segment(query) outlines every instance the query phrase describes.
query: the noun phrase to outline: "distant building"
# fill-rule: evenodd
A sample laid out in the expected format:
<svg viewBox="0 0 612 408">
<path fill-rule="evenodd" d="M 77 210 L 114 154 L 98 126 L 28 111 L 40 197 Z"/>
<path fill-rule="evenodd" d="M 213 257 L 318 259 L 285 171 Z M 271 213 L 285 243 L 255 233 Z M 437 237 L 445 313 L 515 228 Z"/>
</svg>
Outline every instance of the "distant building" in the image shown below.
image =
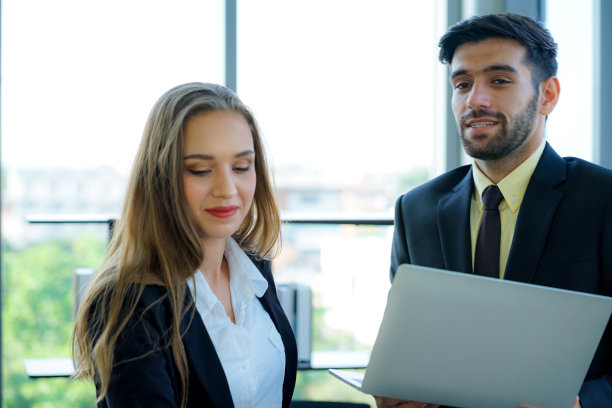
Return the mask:
<svg viewBox="0 0 612 408">
<path fill-rule="evenodd" d="M 28 221 L 62 218 L 69 220 L 96 219 L 100 220 L 119 216 L 127 180 L 125 176 L 109 166 L 86 169 L 64 168 L 10 168 L 2 170 L 5 178 L 2 211 L 2 231 L 5 242 L 18 246 L 33 242 L 60 236 L 70 237 L 88 231 L 105 234 L 106 225 L 62 224 L 34 224 Z M 340 179 L 333 174 L 323 174 L 315 170 L 294 165 L 276 170 L 275 182 L 281 207 L 284 213 L 300 213 L 307 217 L 330 216 L 350 216 L 362 214 L 383 214 L 391 217 L 394 202 L 400 193 L 402 175 L 396 174 L 367 175 L 354 180 Z M 316 238 L 317 230 L 310 234 L 304 230 L 295 238 L 304 245 L 303 250 L 311 246 L 306 243 Z"/>
<path fill-rule="evenodd" d="M 28 219 L 41 220 L 65 215 L 67 220 L 76 216 L 86 219 L 89 214 L 93 218 L 109 214 L 119 214 L 125 187 L 126 179 L 111 167 L 98 167 L 91 169 L 51 168 L 39 169 L 22 169 L 12 168 L 4 169 L 5 183 L 2 198 L 2 229 L 3 239 L 8 243 L 14 245 L 22 245 L 32 241 L 38 241 L 60 236 L 72 236 L 87 230 L 104 232 L 106 226 L 93 226 L 62 224 L 29 224 Z"/>
</svg>

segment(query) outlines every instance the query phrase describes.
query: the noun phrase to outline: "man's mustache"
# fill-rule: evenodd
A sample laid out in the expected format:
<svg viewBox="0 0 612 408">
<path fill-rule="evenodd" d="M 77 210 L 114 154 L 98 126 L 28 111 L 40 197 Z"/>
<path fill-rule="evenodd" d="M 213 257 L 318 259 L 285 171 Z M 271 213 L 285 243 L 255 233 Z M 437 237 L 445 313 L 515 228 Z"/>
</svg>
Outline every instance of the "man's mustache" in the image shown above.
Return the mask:
<svg viewBox="0 0 612 408">
<path fill-rule="evenodd" d="M 460 123 L 463 125 L 469 120 L 485 117 L 495 118 L 497 120 L 505 123 L 505 118 L 503 114 L 486 110 L 472 110 L 460 117 Z"/>
</svg>

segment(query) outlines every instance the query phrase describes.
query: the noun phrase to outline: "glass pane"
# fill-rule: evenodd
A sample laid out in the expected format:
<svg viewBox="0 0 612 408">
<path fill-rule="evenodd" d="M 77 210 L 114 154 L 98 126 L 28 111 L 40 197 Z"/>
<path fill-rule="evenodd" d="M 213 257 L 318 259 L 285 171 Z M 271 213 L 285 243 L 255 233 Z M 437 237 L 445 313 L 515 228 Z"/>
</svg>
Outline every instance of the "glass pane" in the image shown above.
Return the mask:
<svg viewBox="0 0 612 408">
<path fill-rule="evenodd" d="M 576 2 L 569 0 L 546 1 L 546 25 L 555 39 L 559 47 L 558 58 L 559 69 L 558 74 L 561 90 L 559 102 L 555 110 L 549 117 L 547 125 L 547 139 L 561 156 L 575 156 L 589 161 L 593 160 L 593 74 L 594 70 L 593 61 L 593 17 L 593 0 L 582 1 L 578 7 Z"/>
<path fill-rule="evenodd" d="M 224 77 L 223 1 L 176 0 L 171 2 L 158 0 L 150 1 L 8 0 L 2 2 L 2 162 L 7 167 L 89 167 L 105 165 L 126 173 L 129 168 L 148 113 L 155 100 L 169 88 L 180 83 L 192 81 L 222 82 Z"/>
<path fill-rule="evenodd" d="M 238 92 L 256 113 L 268 142 L 276 168 L 276 181 L 282 195 L 284 210 L 317 213 L 325 212 L 390 213 L 396 198 L 415 182 L 419 183 L 427 179 L 433 165 L 434 123 L 434 76 L 437 65 L 437 39 L 434 21 L 436 2 L 407 2 L 403 0 L 363 1 L 345 0 L 337 1 L 315 0 L 301 1 L 264 0 L 239 2 L 238 15 Z"/>
<path fill-rule="evenodd" d="M 390 249 L 393 230 L 392 226 L 318 225 L 307 225 L 285 224 L 283 230 L 283 240 L 282 251 L 273 264 L 277 284 L 281 285 L 287 282 L 307 285 L 312 291 L 312 329 L 311 334 L 312 366 L 324 369 L 299 371 L 294 398 L 300 399 L 366 402 L 375 407 L 373 397 L 361 393 L 331 377 L 325 368 L 362 367 L 366 365 L 383 315 L 390 284 L 388 275 Z M 298 330 L 298 349 L 302 345 Z"/>
<path fill-rule="evenodd" d="M 438 171 L 434 146 L 444 125 L 436 113 L 436 91 L 445 88 L 439 85 L 441 65 L 437 59 L 439 3 L 435 1 L 419 2 L 399 0 L 367 1 L 341 0 L 337 1 L 315 0 L 302 1 L 263 0 L 255 2 L 240 1 L 238 5 L 238 93 L 254 110 L 269 146 L 282 208 L 285 214 L 310 217 L 380 215 L 392 219 L 394 202 L 400 194 L 425 181 Z M 330 361 L 355 353 L 355 361 L 363 361 L 358 353 L 371 350 L 382 317 L 390 284 L 388 276 L 392 226 L 318 225 L 290 224 L 284 226 L 282 252 L 273 265 L 277 282 L 301 282 L 311 287 L 313 312 L 312 329 L 313 365 L 317 356 L 325 355 Z M 360 401 L 374 404 L 373 399 L 356 391 L 334 379 L 324 370 L 299 371 L 295 399 Z"/>
<path fill-rule="evenodd" d="M 279 283 L 288 282 L 295 282 L 307 285 L 313 290 L 313 326 L 312 349 L 316 351 L 359 350 L 371 350 L 383 314 L 390 283 L 388 272 L 391 243 L 393 228 L 389 226 L 325 225 L 307 225 L 285 224 L 283 230 L 283 241 L 281 254 L 274 261 L 275 278 Z"/>
<path fill-rule="evenodd" d="M 171 86 L 190 81 L 224 82 L 224 0 L 174 0 L 86 1 L 76 0 L 4 0 L 2 4 L 2 165 L 3 305 L 2 390 L 4 407 L 90 407 L 94 405 L 95 393 L 91 384 L 67 379 L 28 379 L 23 360 L 33 358 L 66 358 L 71 356 L 70 343 L 74 308 L 73 276 L 75 267 L 99 267 L 104 254 L 108 231 L 106 224 L 30 224 L 28 218 L 42 219 L 63 214 L 65 219 L 100 218 L 119 212 L 126 178 L 149 111 L 157 98 Z"/>
</svg>

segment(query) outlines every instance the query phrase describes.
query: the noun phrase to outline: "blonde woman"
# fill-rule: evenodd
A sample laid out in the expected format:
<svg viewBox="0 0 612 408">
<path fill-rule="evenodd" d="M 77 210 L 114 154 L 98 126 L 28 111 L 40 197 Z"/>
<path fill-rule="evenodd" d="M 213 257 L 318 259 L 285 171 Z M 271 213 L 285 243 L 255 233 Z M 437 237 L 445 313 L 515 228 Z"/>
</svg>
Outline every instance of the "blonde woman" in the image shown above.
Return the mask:
<svg viewBox="0 0 612 408">
<path fill-rule="evenodd" d="M 297 352 L 291 327 L 278 301 L 269 260 L 280 234 L 280 217 L 271 184 L 259 130 L 251 112 L 232 91 L 215 84 L 189 83 L 172 88 L 160 98 L 150 113 L 132 170 L 121 216 L 116 224 L 106 260 L 94 277 L 79 309 L 73 337 L 73 348 L 77 377 L 91 378 L 96 383 L 98 407 L 288 407 L 295 384 Z"/>
</svg>

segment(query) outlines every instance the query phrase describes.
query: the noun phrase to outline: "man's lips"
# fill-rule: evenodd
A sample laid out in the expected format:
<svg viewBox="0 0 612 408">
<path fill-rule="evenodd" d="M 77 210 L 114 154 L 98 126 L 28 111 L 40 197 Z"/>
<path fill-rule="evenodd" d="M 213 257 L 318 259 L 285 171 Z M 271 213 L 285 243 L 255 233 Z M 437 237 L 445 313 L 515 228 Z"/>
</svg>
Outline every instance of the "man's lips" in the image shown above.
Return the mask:
<svg viewBox="0 0 612 408">
<path fill-rule="evenodd" d="M 476 129 L 488 127 L 497 125 L 500 122 L 492 118 L 475 118 L 464 122 L 465 126 L 469 128 Z"/>
<path fill-rule="evenodd" d="M 208 212 L 208 213 L 216 217 L 221 218 L 228 218 L 232 216 L 238 211 L 239 207 L 237 206 L 221 206 L 217 207 L 213 207 L 205 210 Z"/>
</svg>

